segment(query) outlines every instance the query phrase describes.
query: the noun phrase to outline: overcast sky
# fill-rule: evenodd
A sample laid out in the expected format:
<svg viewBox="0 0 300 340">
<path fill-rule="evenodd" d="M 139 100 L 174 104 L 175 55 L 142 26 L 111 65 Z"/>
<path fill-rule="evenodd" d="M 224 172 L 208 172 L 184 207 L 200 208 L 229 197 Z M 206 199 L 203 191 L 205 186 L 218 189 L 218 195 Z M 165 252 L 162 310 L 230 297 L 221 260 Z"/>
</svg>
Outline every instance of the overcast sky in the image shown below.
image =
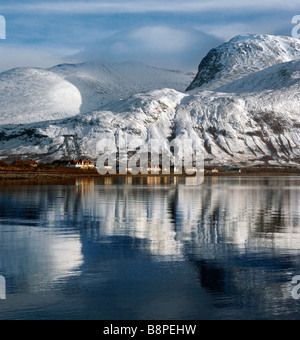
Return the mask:
<svg viewBox="0 0 300 340">
<path fill-rule="evenodd" d="M 239 34 L 253 33 L 283 35 L 291 36 L 293 16 L 300 15 L 299 0 L 284 1 L 280 0 L 160 0 L 97 0 L 85 1 L 67 0 L 63 1 L 1 0 L 0 7 L 0 14 L 6 18 L 6 40 L 0 40 L 0 71 L 15 67 L 26 66 L 49 67 L 59 63 L 94 60 L 105 62 L 135 60 L 154 65 L 191 70 L 195 71 L 201 60 L 209 50 Z"/>
</svg>

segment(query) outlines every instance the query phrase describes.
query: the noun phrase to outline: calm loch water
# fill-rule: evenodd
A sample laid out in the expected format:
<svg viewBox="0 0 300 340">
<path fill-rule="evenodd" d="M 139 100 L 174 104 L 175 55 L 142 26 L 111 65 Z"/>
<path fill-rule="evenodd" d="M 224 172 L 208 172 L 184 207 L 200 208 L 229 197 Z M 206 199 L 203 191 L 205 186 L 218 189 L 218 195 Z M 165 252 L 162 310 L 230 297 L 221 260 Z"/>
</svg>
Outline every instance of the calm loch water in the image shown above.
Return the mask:
<svg viewBox="0 0 300 340">
<path fill-rule="evenodd" d="M 159 180 L 142 180 L 113 183 L 110 179 L 102 180 L 82 179 L 73 183 L 32 185 L 19 183 L 0 185 L 0 274 L 6 278 L 7 290 L 7 300 L 0 300 L 0 319 L 130 319 L 300 319 L 300 300 L 294 300 L 291 295 L 293 276 L 300 275 L 300 178 L 295 177 L 261 178 L 237 178 L 206 178 L 202 187 L 178 186 Z"/>
</svg>

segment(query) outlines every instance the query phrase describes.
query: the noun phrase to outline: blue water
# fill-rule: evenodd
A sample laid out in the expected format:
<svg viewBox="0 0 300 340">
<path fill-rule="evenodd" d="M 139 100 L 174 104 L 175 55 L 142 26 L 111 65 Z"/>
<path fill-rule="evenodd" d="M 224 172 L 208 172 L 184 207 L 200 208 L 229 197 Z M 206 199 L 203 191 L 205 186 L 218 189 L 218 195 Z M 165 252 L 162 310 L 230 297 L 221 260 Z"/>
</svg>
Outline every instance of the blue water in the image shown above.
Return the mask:
<svg viewBox="0 0 300 340">
<path fill-rule="evenodd" d="M 293 300 L 291 293 L 293 276 L 300 274 L 300 177 L 264 177 L 207 178 L 202 187 L 177 186 L 164 180 L 151 180 L 121 181 L 85 179 L 63 183 L 30 183 L 14 182 L 0 184 L 0 274 L 6 278 L 6 300 L 0 300 L 0 319 L 98 319 L 102 320 L 195 319 L 300 319 L 300 300 Z"/>
</svg>

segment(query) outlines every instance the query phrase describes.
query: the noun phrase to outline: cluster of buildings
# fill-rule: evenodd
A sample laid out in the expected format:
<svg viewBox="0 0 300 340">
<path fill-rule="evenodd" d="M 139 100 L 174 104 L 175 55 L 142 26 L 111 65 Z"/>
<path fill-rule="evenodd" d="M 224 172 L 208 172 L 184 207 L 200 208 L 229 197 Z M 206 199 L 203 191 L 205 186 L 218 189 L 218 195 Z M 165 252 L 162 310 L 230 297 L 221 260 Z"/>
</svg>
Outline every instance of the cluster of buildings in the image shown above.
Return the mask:
<svg viewBox="0 0 300 340">
<path fill-rule="evenodd" d="M 96 168 L 95 164 L 89 160 L 83 158 L 79 145 L 77 135 L 76 134 L 72 135 L 64 135 L 64 145 L 67 155 L 68 159 L 72 159 L 65 165 L 70 168 L 83 169 L 87 170 Z M 178 169 L 172 165 L 170 169 L 162 168 L 162 166 L 153 166 L 152 167 L 150 163 L 146 168 L 138 167 L 139 173 L 150 174 L 178 174 L 182 173 L 182 169 Z M 207 167 L 204 171 L 208 174 L 231 173 L 240 173 L 243 171 L 239 168 L 234 166 L 224 166 L 222 167 Z M 184 169 L 183 173 L 194 173 L 198 171 L 193 167 L 190 169 Z M 102 170 L 109 172 L 114 169 L 106 163 Z M 132 173 L 132 169 L 128 168 L 122 172 Z M 117 173 L 119 172 L 118 166 L 116 167 Z M 74 154 L 76 158 L 71 158 Z"/>
<path fill-rule="evenodd" d="M 205 168 L 205 173 L 210 174 L 228 173 L 242 173 L 242 169 L 238 167 L 226 166 L 222 166 L 224 167 L 209 167 Z"/>
<path fill-rule="evenodd" d="M 65 165 L 69 168 L 73 168 L 85 170 L 93 170 L 96 168 L 95 164 L 91 161 L 87 159 L 74 159 L 70 161 Z M 147 169 L 140 168 L 138 169 L 141 174 L 173 174 L 177 174 L 181 173 L 180 169 L 174 168 L 169 169 L 165 168 L 163 169 L 157 166 L 155 167 L 148 165 Z M 233 173 L 242 173 L 241 169 L 237 167 L 223 166 L 225 167 L 209 167 L 205 169 L 205 173 L 208 174 Z M 106 165 L 103 170 L 109 172 L 113 170 L 113 167 Z M 133 169 L 128 167 L 125 171 L 128 173 L 133 173 Z M 191 173 L 192 169 L 186 169 Z M 120 169 L 116 168 L 118 173 Z"/>
<path fill-rule="evenodd" d="M 67 165 L 68 168 L 84 169 L 86 170 L 95 169 L 95 164 L 89 160 L 85 159 L 72 159 Z"/>
</svg>

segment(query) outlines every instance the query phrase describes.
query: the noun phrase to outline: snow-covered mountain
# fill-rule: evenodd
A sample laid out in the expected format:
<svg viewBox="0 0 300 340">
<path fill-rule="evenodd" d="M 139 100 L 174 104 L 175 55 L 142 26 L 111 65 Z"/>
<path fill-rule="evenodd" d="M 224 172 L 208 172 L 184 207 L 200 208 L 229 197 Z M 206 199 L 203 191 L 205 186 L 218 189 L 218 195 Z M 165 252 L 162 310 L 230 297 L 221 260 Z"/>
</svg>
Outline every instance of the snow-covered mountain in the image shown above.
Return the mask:
<svg viewBox="0 0 300 340">
<path fill-rule="evenodd" d="M 230 41 L 210 51 L 200 64 L 198 73 L 193 81 L 187 89 L 189 91 L 196 88 L 206 90 L 214 90 L 220 87 L 250 74 L 278 64 L 300 59 L 300 41 L 293 38 L 282 36 L 258 35 L 247 35 L 243 36 L 237 36 Z"/>
<path fill-rule="evenodd" d="M 268 162 L 272 164 L 299 164 L 300 158 L 300 114 L 299 110 L 300 96 L 300 61 L 295 61 L 278 65 L 258 72 L 223 87 L 222 92 L 212 91 L 199 91 L 187 96 L 181 104 L 179 109 L 190 113 L 194 128 L 200 131 L 205 141 L 208 157 L 213 163 L 224 164 L 251 164 Z"/>
<path fill-rule="evenodd" d="M 7 124 L 20 124 L 72 117 L 82 113 L 90 112 L 112 101 L 123 99 L 140 92 L 144 92 L 167 87 L 173 88 L 179 91 L 183 91 L 193 78 L 194 74 L 174 70 L 160 69 L 135 62 L 101 65 L 91 64 L 60 65 L 48 70 L 28 68 L 15 69 L 0 74 L 0 125 Z"/>
<path fill-rule="evenodd" d="M 100 65 L 96 64 L 62 65 L 57 66 L 51 69 L 51 71 L 75 86 L 80 92 L 82 99 L 82 105 L 79 112 L 83 113 L 90 112 L 97 109 L 103 105 L 118 100 L 127 98 L 135 94 L 165 88 L 171 88 L 181 92 L 185 91 L 186 85 L 190 83 L 194 76 L 192 72 L 184 72 L 176 70 L 164 69 L 146 65 L 136 62 L 123 62 L 125 63 L 104 64 Z"/>
<path fill-rule="evenodd" d="M 7 154 L 23 154 L 47 159 L 63 157 L 64 150 L 60 147 L 63 143 L 63 134 L 76 133 L 80 138 L 81 147 L 85 154 L 92 158 L 97 158 L 97 142 L 103 138 L 114 139 L 117 132 L 121 130 L 141 139 L 141 145 L 151 138 L 167 140 L 172 134 L 175 139 L 183 136 L 194 139 L 203 138 L 205 142 L 207 162 L 214 164 L 259 164 L 268 161 L 272 164 L 296 164 L 300 159 L 299 109 L 300 91 L 300 60 L 272 67 L 237 81 L 223 88 L 223 92 L 201 91 L 191 94 L 186 94 L 170 89 L 158 90 L 147 93 L 134 95 L 128 99 L 110 103 L 96 111 L 70 118 L 48 122 L 34 123 L 20 126 L 16 125 L 7 126 L 0 128 L 0 149 Z M 261 84 L 259 90 L 255 91 L 255 83 Z"/>
<path fill-rule="evenodd" d="M 0 149 L 2 152 L 2 156 L 14 154 L 25 155 L 49 161 L 54 158 L 61 159 L 64 155 L 64 149 L 60 147 L 64 142 L 63 134 L 77 134 L 79 138 L 82 152 L 87 156 L 94 159 L 98 157 L 96 145 L 103 138 L 115 139 L 115 135 L 120 131 L 124 131 L 141 140 L 140 144 L 145 143 L 150 138 L 167 139 L 172 133 L 176 108 L 180 103 L 185 94 L 172 89 L 163 89 L 141 94 L 137 94 L 127 99 L 113 102 L 104 106 L 99 110 L 84 114 L 80 114 L 72 118 L 19 125 L 12 125 L 0 126 Z M 195 133 L 191 127 L 190 133 Z"/>
<path fill-rule="evenodd" d="M 175 89 L 156 89 L 149 92 L 137 93 L 123 99 L 114 100 L 88 112 L 81 112 L 71 117 L 41 121 L 18 125 L 16 119 L 11 118 L 10 124 L 0 126 L 0 158 L 6 158 L 26 156 L 47 161 L 64 157 L 63 135 L 77 133 L 82 152 L 92 159 L 98 158 L 97 143 L 104 138 L 113 139 L 123 131 L 140 140 L 140 145 L 144 144 L 151 138 L 166 140 L 187 138 L 204 141 L 206 163 L 212 165 L 246 165 L 263 164 L 300 165 L 300 59 L 300 42 L 291 38 L 264 36 L 235 37 L 229 44 L 240 47 L 228 54 L 228 66 L 224 65 L 220 73 L 211 75 L 211 79 L 200 87 L 184 93 Z M 65 66 L 57 67 L 49 71 L 75 87 L 88 102 L 93 100 L 98 88 L 92 74 L 81 78 L 80 73 L 87 75 L 84 66 Z M 230 64 L 234 59 L 238 65 Z M 257 47 L 254 54 L 253 46 Z"/>
<path fill-rule="evenodd" d="M 48 119 L 59 119 L 73 116 L 79 113 L 82 102 L 79 90 L 72 84 L 48 70 L 27 68 L 21 68 L 2 73 L 0 75 L 0 124 L 20 124 L 32 122 L 44 121 Z"/>
</svg>

